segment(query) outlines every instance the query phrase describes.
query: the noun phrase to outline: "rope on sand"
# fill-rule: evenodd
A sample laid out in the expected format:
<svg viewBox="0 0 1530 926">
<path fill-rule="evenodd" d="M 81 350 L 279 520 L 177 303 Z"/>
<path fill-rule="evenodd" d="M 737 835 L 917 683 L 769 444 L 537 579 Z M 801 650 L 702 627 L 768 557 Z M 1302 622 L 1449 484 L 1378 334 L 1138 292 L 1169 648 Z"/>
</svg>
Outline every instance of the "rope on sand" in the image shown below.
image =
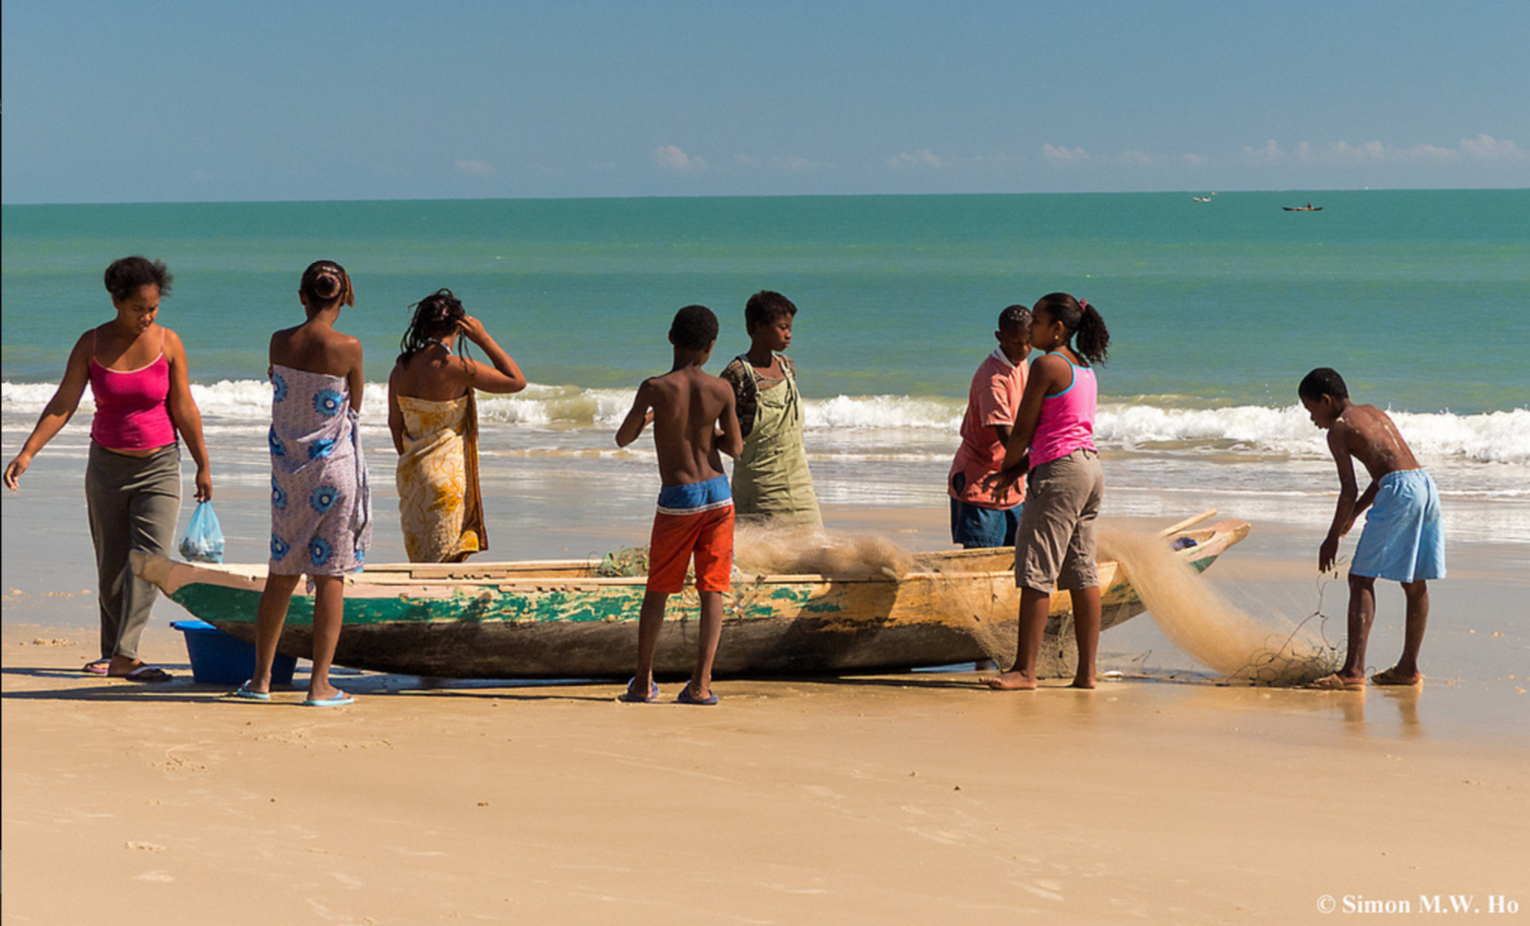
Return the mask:
<svg viewBox="0 0 1530 926">
<path fill-rule="evenodd" d="M 1336 672 L 1343 662 L 1343 650 L 1327 638 L 1326 628 L 1329 617 L 1323 613 L 1323 601 L 1326 588 L 1333 582 L 1346 558 L 1335 564 L 1334 572 L 1321 574 L 1316 581 L 1317 606 L 1310 614 L 1297 623 L 1285 640 L 1272 650 L 1256 650 L 1244 666 L 1229 674 L 1231 678 L 1249 681 L 1250 685 L 1281 686 L 1301 685 Z M 1299 653 L 1298 637 L 1307 637 L 1306 654 Z M 1312 634 L 1307 631 L 1310 624 L 1320 643 L 1314 643 Z"/>
</svg>

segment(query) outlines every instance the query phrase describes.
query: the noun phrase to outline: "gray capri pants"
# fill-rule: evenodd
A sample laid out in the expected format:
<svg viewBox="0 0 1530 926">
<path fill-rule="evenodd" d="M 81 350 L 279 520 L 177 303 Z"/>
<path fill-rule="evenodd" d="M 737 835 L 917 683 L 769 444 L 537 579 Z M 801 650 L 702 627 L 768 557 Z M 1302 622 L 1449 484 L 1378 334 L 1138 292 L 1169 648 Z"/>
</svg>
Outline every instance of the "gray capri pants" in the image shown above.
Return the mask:
<svg viewBox="0 0 1530 926">
<path fill-rule="evenodd" d="M 180 505 L 181 479 L 179 444 L 170 444 L 141 459 L 113 452 L 91 442 L 85 478 L 85 491 L 91 532 L 98 567 L 101 657 L 121 656 L 136 660 L 140 639 L 158 592 L 153 585 L 131 574 L 127 553 L 132 549 L 167 556 L 171 553 Z"/>
<path fill-rule="evenodd" d="M 1095 587 L 1099 584 L 1096 566 L 1096 522 L 1104 491 L 1104 476 L 1097 452 L 1083 448 L 1029 470 L 1028 489 L 1016 538 L 1016 586 L 1050 594 L 1057 588 L 1073 590 Z"/>
</svg>

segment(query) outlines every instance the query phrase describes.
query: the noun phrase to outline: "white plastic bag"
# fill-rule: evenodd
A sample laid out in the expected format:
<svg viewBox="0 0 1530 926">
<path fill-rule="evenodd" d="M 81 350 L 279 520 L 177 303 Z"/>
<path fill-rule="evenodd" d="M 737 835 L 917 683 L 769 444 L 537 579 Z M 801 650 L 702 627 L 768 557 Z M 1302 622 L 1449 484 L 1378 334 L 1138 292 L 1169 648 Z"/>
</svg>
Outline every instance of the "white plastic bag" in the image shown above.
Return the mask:
<svg viewBox="0 0 1530 926">
<path fill-rule="evenodd" d="M 185 560 L 197 562 L 222 563 L 225 545 L 224 537 L 210 501 L 203 501 L 197 505 L 188 523 L 186 531 L 179 543 L 179 552 Z"/>
</svg>

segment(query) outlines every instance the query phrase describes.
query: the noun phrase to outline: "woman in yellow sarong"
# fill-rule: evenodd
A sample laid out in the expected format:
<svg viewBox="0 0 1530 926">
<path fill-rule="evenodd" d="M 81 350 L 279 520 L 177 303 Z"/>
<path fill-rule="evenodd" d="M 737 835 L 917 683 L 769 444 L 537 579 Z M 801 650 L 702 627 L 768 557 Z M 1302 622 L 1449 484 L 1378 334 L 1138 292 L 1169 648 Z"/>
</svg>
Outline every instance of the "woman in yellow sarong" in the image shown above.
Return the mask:
<svg viewBox="0 0 1530 926">
<path fill-rule="evenodd" d="M 461 302 L 447 289 L 442 289 L 413 306 L 415 315 L 401 342 L 401 351 L 389 379 L 389 426 L 399 458 L 396 480 L 406 553 L 411 562 L 457 562 L 488 548 L 478 470 L 478 435 L 475 391 L 510 394 L 525 389 L 526 380 L 515 361 L 492 339 L 479 320 L 466 314 Z M 492 364 L 491 368 L 452 351 L 460 336 L 479 346 Z"/>
</svg>

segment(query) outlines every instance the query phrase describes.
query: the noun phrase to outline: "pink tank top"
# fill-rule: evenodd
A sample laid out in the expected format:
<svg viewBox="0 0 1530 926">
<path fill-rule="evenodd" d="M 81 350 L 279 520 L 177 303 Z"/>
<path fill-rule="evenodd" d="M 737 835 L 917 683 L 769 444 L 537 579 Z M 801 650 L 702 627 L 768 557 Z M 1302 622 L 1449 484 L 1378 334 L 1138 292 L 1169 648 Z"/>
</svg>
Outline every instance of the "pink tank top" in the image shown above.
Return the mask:
<svg viewBox="0 0 1530 926">
<path fill-rule="evenodd" d="M 1078 366 L 1069 361 L 1073 376 L 1071 385 L 1058 395 L 1044 397 L 1036 432 L 1031 442 L 1029 466 L 1033 468 L 1068 455 L 1078 449 L 1096 450 L 1092 438 L 1097 398 L 1097 382 L 1092 368 Z M 1066 361 L 1068 356 L 1060 354 Z"/>
<path fill-rule="evenodd" d="M 160 354 L 151 364 L 137 370 L 124 372 L 107 369 L 95 359 L 93 334 L 90 381 L 96 409 L 91 428 L 92 441 L 107 449 L 129 451 L 154 449 L 176 443 L 176 433 L 168 409 L 170 366 L 163 352 L 163 333 Z"/>
</svg>

